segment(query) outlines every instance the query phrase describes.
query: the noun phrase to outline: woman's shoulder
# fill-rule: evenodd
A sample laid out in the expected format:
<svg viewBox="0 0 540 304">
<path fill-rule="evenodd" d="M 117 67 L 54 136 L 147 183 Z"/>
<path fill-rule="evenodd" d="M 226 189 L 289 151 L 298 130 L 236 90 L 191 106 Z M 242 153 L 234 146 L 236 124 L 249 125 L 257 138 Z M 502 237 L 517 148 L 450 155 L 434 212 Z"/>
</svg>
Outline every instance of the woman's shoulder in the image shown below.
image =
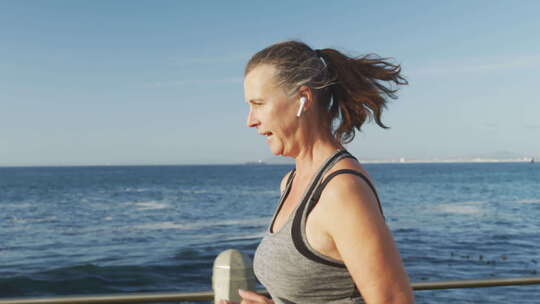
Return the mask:
<svg viewBox="0 0 540 304">
<path fill-rule="evenodd" d="M 372 180 L 369 174 L 357 160 L 353 158 L 344 158 L 338 162 L 329 170 L 325 173 L 322 180 L 323 182 L 327 179 L 331 179 L 327 184 L 353 183 L 359 180 L 359 178 L 365 182 L 368 181 L 373 184 Z"/>
<path fill-rule="evenodd" d="M 375 192 L 374 183 L 366 170 L 361 165 L 357 160 L 348 158 L 341 160 L 328 171 L 322 180 L 321 187 L 320 199 L 322 204 L 329 208 L 334 208 L 340 206 L 347 209 L 351 205 L 365 203 L 371 205 L 377 206 L 377 196 Z"/>
</svg>

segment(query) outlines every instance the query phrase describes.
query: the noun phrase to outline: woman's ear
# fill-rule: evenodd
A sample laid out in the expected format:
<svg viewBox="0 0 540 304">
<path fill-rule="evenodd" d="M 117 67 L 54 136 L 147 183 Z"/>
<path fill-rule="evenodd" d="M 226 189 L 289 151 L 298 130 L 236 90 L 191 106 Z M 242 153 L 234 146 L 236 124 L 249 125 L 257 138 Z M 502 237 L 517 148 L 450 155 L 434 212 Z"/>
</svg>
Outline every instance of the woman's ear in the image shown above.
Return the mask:
<svg viewBox="0 0 540 304">
<path fill-rule="evenodd" d="M 302 103 L 301 98 L 305 98 L 304 102 L 303 103 L 303 111 L 307 111 L 312 107 L 313 103 L 313 98 L 314 98 L 313 94 L 312 89 L 304 85 L 305 86 L 301 86 L 298 90 L 298 101 Z"/>
</svg>

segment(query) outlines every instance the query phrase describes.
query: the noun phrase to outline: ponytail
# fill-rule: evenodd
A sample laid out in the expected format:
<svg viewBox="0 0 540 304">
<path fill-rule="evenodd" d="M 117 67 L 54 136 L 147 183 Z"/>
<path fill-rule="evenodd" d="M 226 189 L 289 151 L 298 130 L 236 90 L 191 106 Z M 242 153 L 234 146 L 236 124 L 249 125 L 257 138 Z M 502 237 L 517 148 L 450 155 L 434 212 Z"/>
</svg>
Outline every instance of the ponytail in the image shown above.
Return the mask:
<svg viewBox="0 0 540 304">
<path fill-rule="evenodd" d="M 382 111 L 386 106 L 388 98 L 397 99 L 397 85 L 404 85 L 408 83 L 401 74 L 401 66 L 387 62 L 388 58 L 381 58 L 376 55 L 372 54 L 357 58 L 351 58 L 336 50 L 328 49 L 317 50 L 317 54 L 323 59 L 334 83 L 329 89 L 333 100 L 329 112 L 332 121 L 339 119 L 339 124 L 333 135 L 343 143 L 348 143 L 354 138 L 355 129 L 359 131 L 366 120 L 374 118 L 375 122 L 382 128 L 389 128 L 381 122 Z"/>
</svg>

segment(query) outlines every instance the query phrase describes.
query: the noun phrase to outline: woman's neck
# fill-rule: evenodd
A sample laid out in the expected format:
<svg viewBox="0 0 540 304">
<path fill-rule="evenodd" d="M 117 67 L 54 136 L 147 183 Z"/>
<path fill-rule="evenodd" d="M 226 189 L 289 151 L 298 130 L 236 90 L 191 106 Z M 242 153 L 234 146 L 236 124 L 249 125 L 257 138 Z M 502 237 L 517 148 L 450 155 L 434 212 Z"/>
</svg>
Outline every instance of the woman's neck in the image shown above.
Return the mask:
<svg viewBox="0 0 540 304">
<path fill-rule="evenodd" d="M 318 170 L 325 160 L 333 154 L 338 150 L 344 147 L 335 140 L 317 140 L 319 141 L 314 141 L 312 145 L 307 145 L 302 147 L 299 151 L 295 158 L 297 176 L 311 176 Z"/>
</svg>

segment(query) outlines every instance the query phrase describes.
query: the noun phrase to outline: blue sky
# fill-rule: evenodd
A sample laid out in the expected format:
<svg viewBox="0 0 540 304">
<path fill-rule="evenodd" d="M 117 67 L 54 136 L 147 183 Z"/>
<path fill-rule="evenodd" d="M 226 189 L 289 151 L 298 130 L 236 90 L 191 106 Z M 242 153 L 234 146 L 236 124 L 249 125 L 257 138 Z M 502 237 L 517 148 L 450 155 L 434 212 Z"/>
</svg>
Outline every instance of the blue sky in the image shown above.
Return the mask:
<svg viewBox="0 0 540 304">
<path fill-rule="evenodd" d="M 237 163 L 272 157 L 263 139 L 244 125 L 248 108 L 243 100 L 242 75 L 244 65 L 255 52 L 275 42 L 291 39 L 300 39 L 315 48 L 333 47 L 352 55 L 375 53 L 401 64 L 410 85 L 402 89 L 399 99 L 390 104 L 382 120 L 392 128 L 385 130 L 368 125 L 347 148 L 362 159 L 421 158 L 442 158 L 507 151 L 521 155 L 540 157 L 540 102 L 536 91 L 540 61 L 539 17 L 540 1 L 334 1 L 206 1 L 201 3 L 192 1 L 0 1 L 0 165 L 172 164 Z"/>
</svg>

